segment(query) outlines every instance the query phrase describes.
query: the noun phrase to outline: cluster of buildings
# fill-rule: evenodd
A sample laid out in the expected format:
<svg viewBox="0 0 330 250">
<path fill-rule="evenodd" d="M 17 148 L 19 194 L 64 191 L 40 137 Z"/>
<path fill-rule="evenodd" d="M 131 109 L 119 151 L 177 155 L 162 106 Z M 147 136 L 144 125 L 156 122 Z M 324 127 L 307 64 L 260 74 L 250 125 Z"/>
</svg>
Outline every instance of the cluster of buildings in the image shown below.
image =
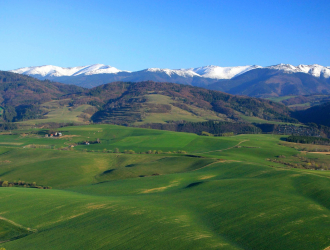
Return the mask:
<svg viewBox="0 0 330 250">
<path fill-rule="evenodd" d="M 62 135 L 62 133 L 60 132 L 54 132 L 56 133 L 46 134 L 45 133 L 45 137 L 61 137 Z"/>
</svg>

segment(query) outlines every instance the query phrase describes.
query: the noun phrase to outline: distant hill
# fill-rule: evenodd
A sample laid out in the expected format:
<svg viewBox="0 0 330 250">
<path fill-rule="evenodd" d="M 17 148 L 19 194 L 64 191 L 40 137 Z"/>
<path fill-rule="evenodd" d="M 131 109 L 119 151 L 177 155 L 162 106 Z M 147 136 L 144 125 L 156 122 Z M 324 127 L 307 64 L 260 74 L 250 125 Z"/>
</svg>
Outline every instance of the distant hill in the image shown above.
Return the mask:
<svg viewBox="0 0 330 250">
<path fill-rule="evenodd" d="M 318 94 L 314 94 L 310 95 L 300 95 L 296 96 L 292 95 L 287 96 L 275 97 L 266 98 L 272 101 L 279 102 L 285 105 L 291 109 L 296 111 L 300 110 L 304 110 L 309 108 L 313 106 L 320 105 L 325 103 L 330 102 L 330 95 Z"/>
<path fill-rule="evenodd" d="M 270 101 L 256 98 L 236 96 L 217 91 L 207 90 L 206 89 L 171 83 L 162 83 L 150 81 L 145 82 L 131 83 L 118 82 L 107 84 L 91 89 L 86 95 L 99 105 L 100 110 L 94 114 L 92 118 L 94 122 L 100 122 L 120 124 L 128 124 L 163 123 L 174 121 L 203 121 L 212 120 L 244 122 L 246 117 L 254 117 L 263 120 L 294 122 L 294 119 L 290 118 L 290 110 L 283 105 Z"/>
<path fill-rule="evenodd" d="M 292 115 L 300 121 L 306 123 L 314 123 L 319 124 L 330 127 L 330 101 L 326 103 L 321 105 L 318 105 L 302 111 L 298 111 L 294 113 Z"/>
<path fill-rule="evenodd" d="M 230 80 L 222 80 L 207 86 L 208 89 L 218 90 L 237 95 L 244 95 L 258 97 L 271 97 L 291 95 L 308 95 L 317 93 L 330 94 L 330 83 L 328 78 L 318 78 L 312 75 L 304 73 L 291 73 L 289 74 L 283 71 L 275 69 L 268 69 L 265 68 L 261 69 L 257 69 L 249 71 Z"/>
<path fill-rule="evenodd" d="M 74 121 L 83 119 L 85 123 L 90 119 L 96 123 L 107 123 L 138 126 L 145 126 L 149 124 L 162 124 L 203 123 L 202 126 L 210 126 L 202 122 L 213 121 L 224 122 L 229 127 L 228 123 L 242 123 L 246 124 L 255 122 L 259 123 L 274 122 L 296 122 L 295 118 L 290 118 L 290 110 L 283 105 L 272 101 L 249 97 L 237 96 L 221 92 L 181 84 L 163 83 L 151 81 L 137 82 L 116 82 L 102 85 L 89 90 L 76 86 L 53 82 L 46 80 L 41 81 L 31 77 L 9 72 L 0 72 L 0 104 L 4 109 L 2 119 L 7 122 L 33 120 L 38 119 L 38 123 L 44 123 L 58 121 Z M 72 113 L 76 118 L 69 118 Z"/>
<path fill-rule="evenodd" d="M 68 95 L 75 93 L 81 94 L 85 91 L 83 88 L 73 85 L 69 85 L 60 83 L 52 82 L 48 80 L 41 81 L 32 77 L 14 73 L 4 71 L 0 71 L 0 106 L 4 108 L 4 118 L 7 118 L 7 121 L 12 121 L 18 114 L 24 116 L 29 113 L 30 118 L 35 118 L 39 115 L 38 105 Z"/>
<path fill-rule="evenodd" d="M 76 86 L 53 82 L 46 80 L 41 81 L 31 77 L 9 72 L 0 72 L 0 105 L 5 109 L 3 118 L 7 121 L 14 121 L 45 118 L 44 115 L 60 108 L 66 108 L 61 112 L 55 112 L 57 116 L 64 112 L 69 116 L 68 110 L 76 109 L 81 105 L 98 107 L 88 111 L 93 122 L 129 125 L 139 125 L 158 123 L 187 122 L 203 122 L 211 120 L 226 122 L 251 122 L 250 118 L 255 118 L 262 122 L 267 120 L 272 121 L 279 121 L 294 122 L 295 120 L 290 117 L 290 110 L 283 105 L 271 101 L 248 97 L 235 96 L 217 91 L 208 90 L 187 85 L 149 81 L 139 82 L 116 82 L 102 85 L 88 90 Z M 52 100 L 65 100 L 55 105 Z"/>
<path fill-rule="evenodd" d="M 0 105 L 3 106 L 10 105 L 15 106 L 25 104 L 31 104 L 42 103 L 53 99 L 58 98 L 64 95 L 75 93 L 80 93 L 84 92 L 84 89 L 80 87 L 74 85 L 70 85 L 54 82 L 47 80 L 42 81 L 32 77 L 5 71 L 0 71 Z"/>
</svg>

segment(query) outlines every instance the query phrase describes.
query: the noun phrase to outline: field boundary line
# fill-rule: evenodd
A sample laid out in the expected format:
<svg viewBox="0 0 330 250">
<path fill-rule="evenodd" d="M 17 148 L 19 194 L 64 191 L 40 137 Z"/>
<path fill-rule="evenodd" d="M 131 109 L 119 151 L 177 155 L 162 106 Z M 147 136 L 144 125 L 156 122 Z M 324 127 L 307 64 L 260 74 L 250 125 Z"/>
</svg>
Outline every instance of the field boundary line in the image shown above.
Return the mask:
<svg viewBox="0 0 330 250">
<path fill-rule="evenodd" d="M 211 165 L 219 163 L 232 162 L 240 162 L 242 161 L 230 160 L 218 160 L 214 162 L 213 162 L 202 167 L 197 169 L 191 170 L 193 171 L 189 171 L 187 172 L 192 172 L 208 167 Z"/>
<path fill-rule="evenodd" d="M 37 229 L 33 229 L 24 227 L 24 226 L 17 223 L 13 221 L 8 219 L 1 216 L 0 215 L 0 220 L 6 221 L 7 222 L 11 224 L 20 228 L 28 230 L 30 232 L 37 232 Z"/>
<path fill-rule="evenodd" d="M 217 150 L 210 151 L 206 152 L 196 153 L 194 154 L 201 154 L 215 152 L 221 152 L 222 151 L 231 149 L 236 147 L 240 145 L 240 144 L 244 142 L 248 141 L 250 140 L 244 140 L 235 145 L 231 147 L 225 149 Z"/>
</svg>

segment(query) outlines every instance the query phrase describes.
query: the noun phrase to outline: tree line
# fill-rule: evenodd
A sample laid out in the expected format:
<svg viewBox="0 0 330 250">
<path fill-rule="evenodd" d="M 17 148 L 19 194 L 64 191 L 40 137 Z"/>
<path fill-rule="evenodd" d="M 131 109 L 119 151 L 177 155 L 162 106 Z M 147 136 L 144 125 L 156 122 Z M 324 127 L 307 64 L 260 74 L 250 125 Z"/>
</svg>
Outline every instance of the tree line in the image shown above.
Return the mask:
<svg viewBox="0 0 330 250">
<path fill-rule="evenodd" d="M 299 143 L 306 144 L 311 144 L 326 145 L 330 145 L 330 139 L 319 137 L 300 136 L 298 136 L 292 135 L 287 138 L 288 143 L 289 142 Z"/>
<path fill-rule="evenodd" d="M 35 182 L 31 182 L 31 183 L 23 181 L 12 181 L 14 182 L 4 181 L 0 180 L 0 187 L 19 187 L 30 188 L 47 189 L 52 189 L 52 187 L 48 186 L 37 185 L 37 183 Z"/>
</svg>

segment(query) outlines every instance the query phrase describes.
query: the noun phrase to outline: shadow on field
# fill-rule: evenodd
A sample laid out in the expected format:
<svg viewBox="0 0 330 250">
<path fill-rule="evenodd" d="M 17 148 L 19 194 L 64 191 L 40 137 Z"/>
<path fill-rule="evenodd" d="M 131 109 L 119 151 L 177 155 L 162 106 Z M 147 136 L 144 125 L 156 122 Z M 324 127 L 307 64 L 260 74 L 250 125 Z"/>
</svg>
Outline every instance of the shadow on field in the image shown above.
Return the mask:
<svg viewBox="0 0 330 250">
<path fill-rule="evenodd" d="M 129 164 L 131 165 L 128 165 L 124 166 L 129 168 L 130 167 L 135 167 L 137 165 L 135 164 Z"/>
<path fill-rule="evenodd" d="M 200 158 L 204 158 L 204 157 L 196 155 L 183 155 L 187 157 Z"/>
<path fill-rule="evenodd" d="M 102 175 L 104 175 L 112 173 L 115 169 L 109 169 L 111 170 L 107 170 L 102 173 Z"/>
<path fill-rule="evenodd" d="M 0 174 L 0 177 L 2 177 L 14 171 L 15 170 L 10 170 L 5 172 L 4 172 Z"/>
<path fill-rule="evenodd" d="M 193 183 L 192 183 L 186 186 L 185 188 L 189 188 L 197 186 L 205 182 L 195 182 Z"/>
</svg>

